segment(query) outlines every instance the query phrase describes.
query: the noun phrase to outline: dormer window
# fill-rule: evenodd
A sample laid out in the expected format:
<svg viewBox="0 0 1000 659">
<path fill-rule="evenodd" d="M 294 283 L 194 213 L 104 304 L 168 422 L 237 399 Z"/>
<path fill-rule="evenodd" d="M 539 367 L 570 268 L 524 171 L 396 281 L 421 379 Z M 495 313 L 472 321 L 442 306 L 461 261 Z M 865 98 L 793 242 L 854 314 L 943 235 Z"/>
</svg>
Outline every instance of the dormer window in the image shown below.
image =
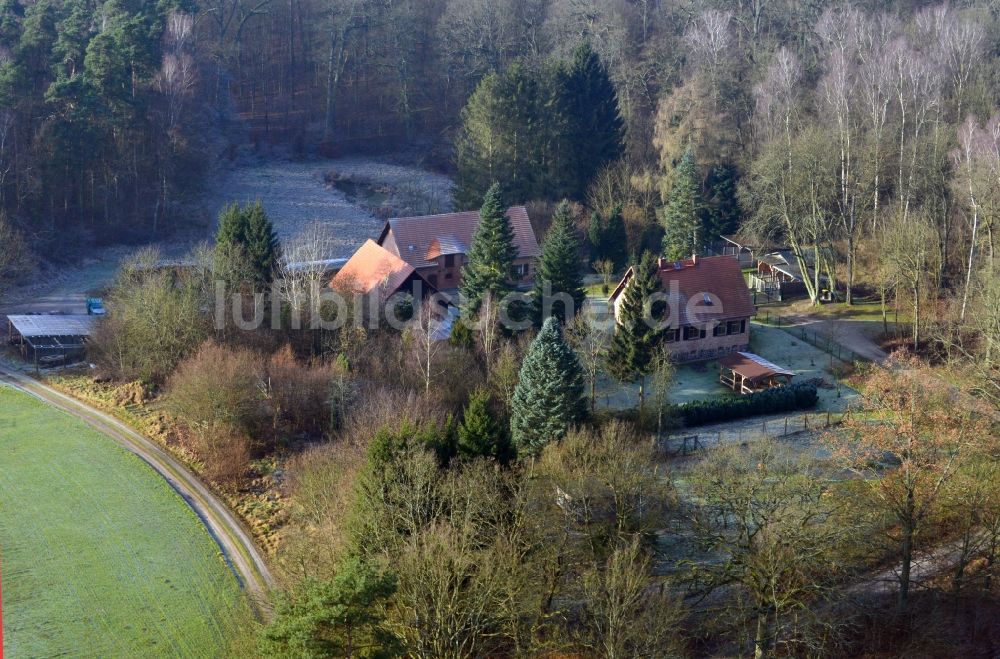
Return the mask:
<svg viewBox="0 0 1000 659">
<path fill-rule="evenodd" d="M 710 295 L 707 293 L 703 293 L 703 301 L 706 306 L 712 306 L 713 302 Z"/>
</svg>

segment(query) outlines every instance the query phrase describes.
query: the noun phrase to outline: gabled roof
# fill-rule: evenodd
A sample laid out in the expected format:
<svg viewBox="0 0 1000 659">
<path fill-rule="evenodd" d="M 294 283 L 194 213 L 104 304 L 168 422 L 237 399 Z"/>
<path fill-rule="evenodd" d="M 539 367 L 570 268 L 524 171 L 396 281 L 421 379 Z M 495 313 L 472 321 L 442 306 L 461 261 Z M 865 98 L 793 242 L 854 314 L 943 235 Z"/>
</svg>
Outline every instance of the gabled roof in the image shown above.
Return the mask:
<svg viewBox="0 0 1000 659">
<path fill-rule="evenodd" d="M 753 353 L 745 352 L 736 352 L 717 359 L 720 365 L 741 375 L 748 380 L 754 381 L 763 378 L 769 378 L 777 375 L 794 376 L 795 372 L 781 367 Z"/>
<path fill-rule="evenodd" d="M 769 265 L 772 269 L 777 270 L 797 281 L 802 281 L 803 277 L 802 271 L 798 261 L 790 250 L 779 250 L 759 257 L 758 260 Z M 811 267 L 811 263 L 807 263 L 807 267 Z"/>
<path fill-rule="evenodd" d="M 386 296 L 393 294 L 415 273 L 415 268 L 370 239 L 361 246 L 333 278 L 331 282 L 331 287 L 350 286 L 356 292 L 367 294 L 380 288 Z"/>
<path fill-rule="evenodd" d="M 676 303 L 680 318 L 676 321 L 678 326 L 689 324 L 697 320 L 687 318 L 686 309 L 689 300 L 694 300 L 696 305 L 714 320 L 750 317 L 755 311 L 750 291 L 742 273 L 738 259 L 733 255 L 698 257 L 677 262 L 660 259 L 658 271 L 662 291 L 672 303 Z M 611 304 L 621 294 L 633 276 L 633 268 L 630 267 L 610 297 Z"/>
<path fill-rule="evenodd" d="M 427 253 L 424 260 L 430 261 L 437 258 L 442 255 L 467 254 L 469 249 L 467 245 L 454 236 L 449 235 L 435 238 L 431 240 Z"/>
<path fill-rule="evenodd" d="M 389 219 L 378 239 L 378 244 L 383 246 L 415 268 L 433 265 L 432 259 L 443 254 L 467 254 L 480 219 L 479 210 L 435 215 Z M 540 249 L 529 219 L 527 211 L 522 205 L 508 209 L 506 213 L 514 232 L 514 244 L 518 251 L 518 258 L 532 258 L 540 255 Z M 393 240 L 386 241 L 391 230 Z"/>
</svg>

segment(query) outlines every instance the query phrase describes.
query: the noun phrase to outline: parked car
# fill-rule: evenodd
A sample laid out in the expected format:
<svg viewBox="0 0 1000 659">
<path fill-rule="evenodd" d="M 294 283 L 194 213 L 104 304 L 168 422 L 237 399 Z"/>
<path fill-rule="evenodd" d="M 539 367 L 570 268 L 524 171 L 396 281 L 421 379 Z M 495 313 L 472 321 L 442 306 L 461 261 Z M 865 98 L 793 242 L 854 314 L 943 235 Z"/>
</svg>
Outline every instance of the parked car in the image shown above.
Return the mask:
<svg viewBox="0 0 1000 659">
<path fill-rule="evenodd" d="M 88 315 L 105 315 L 106 311 L 102 298 L 87 298 L 86 303 Z"/>
</svg>

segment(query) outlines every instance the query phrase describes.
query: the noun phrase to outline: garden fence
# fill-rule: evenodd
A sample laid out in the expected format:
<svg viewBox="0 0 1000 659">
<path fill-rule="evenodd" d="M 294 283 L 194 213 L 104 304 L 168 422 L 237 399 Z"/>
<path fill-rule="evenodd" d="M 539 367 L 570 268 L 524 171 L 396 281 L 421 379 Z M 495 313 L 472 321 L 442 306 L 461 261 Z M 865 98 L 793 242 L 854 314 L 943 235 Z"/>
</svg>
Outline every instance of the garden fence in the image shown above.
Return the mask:
<svg viewBox="0 0 1000 659">
<path fill-rule="evenodd" d="M 829 337 L 814 330 L 810 331 L 805 325 L 796 325 L 790 318 L 777 314 L 773 314 L 768 311 L 758 312 L 755 318 L 757 322 L 782 329 L 843 362 L 857 363 L 861 362 L 866 363 L 872 360 L 840 344 Z"/>
<path fill-rule="evenodd" d="M 707 428 L 694 432 L 687 430 L 668 435 L 655 441 L 659 452 L 666 457 L 684 456 L 704 449 L 713 448 L 726 444 L 742 444 L 763 439 L 777 439 L 811 431 L 824 430 L 840 424 L 843 420 L 844 412 L 813 412 L 754 420 L 748 419 L 739 423 L 728 424 L 725 428 L 715 429 Z"/>
</svg>

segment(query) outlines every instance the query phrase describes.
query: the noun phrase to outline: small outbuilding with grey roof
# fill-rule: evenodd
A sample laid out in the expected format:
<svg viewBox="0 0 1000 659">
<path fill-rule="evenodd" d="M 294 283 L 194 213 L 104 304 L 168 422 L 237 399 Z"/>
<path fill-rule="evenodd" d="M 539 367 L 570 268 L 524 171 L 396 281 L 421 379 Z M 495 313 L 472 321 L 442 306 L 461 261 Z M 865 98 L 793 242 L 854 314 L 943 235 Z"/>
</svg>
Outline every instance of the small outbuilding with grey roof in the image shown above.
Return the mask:
<svg viewBox="0 0 1000 659">
<path fill-rule="evenodd" d="M 97 317 L 89 315 L 77 314 L 30 315 L 8 315 L 8 325 L 9 341 L 12 345 L 18 345 L 23 357 L 33 359 L 38 366 L 54 363 L 64 363 L 82 358 L 85 352 L 85 344 L 96 326 Z"/>
</svg>

